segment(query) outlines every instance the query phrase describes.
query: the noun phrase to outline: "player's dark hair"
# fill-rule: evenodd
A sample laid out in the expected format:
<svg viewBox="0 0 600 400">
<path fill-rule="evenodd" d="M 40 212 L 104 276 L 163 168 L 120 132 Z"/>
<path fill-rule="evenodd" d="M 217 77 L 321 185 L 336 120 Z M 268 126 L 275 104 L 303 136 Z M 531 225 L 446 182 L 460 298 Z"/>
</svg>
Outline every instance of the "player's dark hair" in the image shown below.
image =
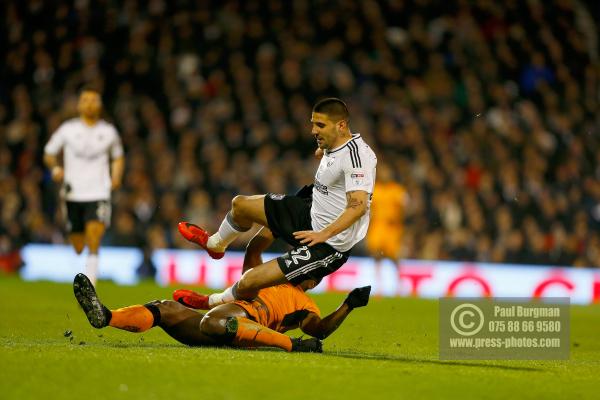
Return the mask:
<svg viewBox="0 0 600 400">
<path fill-rule="evenodd" d="M 332 119 L 337 121 L 342 120 L 349 120 L 349 112 L 347 107 L 345 103 L 341 100 L 337 98 L 326 98 L 317 102 L 314 106 L 312 112 L 320 113 L 328 115 Z"/>
</svg>

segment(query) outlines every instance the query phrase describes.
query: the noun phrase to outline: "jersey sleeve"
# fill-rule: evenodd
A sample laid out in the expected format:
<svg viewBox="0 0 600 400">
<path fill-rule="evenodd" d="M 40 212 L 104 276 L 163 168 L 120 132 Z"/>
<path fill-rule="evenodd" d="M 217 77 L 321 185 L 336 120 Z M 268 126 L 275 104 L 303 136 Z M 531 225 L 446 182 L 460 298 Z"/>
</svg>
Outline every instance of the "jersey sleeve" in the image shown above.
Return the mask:
<svg viewBox="0 0 600 400">
<path fill-rule="evenodd" d="M 59 153 L 65 144 L 65 133 L 66 129 L 64 124 L 61 124 L 57 130 L 53 133 L 50 139 L 47 143 L 44 148 L 44 153 L 46 154 L 55 156 Z"/>
<path fill-rule="evenodd" d="M 124 154 L 123 148 L 120 136 L 119 136 L 117 131 L 115 127 L 111 127 L 113 132 L 113 141 L 110 148 L 110 154 L 112 159 L 121 158 Z"/>
<path fill-rule="evenodd" d="M 302 308 L 303 309 L 316 314 L 320 317 L 321 315 L 320 310 L 318 307 L 310 297 L 306 296 L 305 295 L 306 298 L 304 304 Z"/>
<path fill-rule="evenodd" d="M 350 151 L 347 156 L 342 165 L 345 183 L 345 191 L 347 192 L 359 190 L 371 193 L 373 189 L 374 180 L 373 171 L 368 160 L 361 157 L 358 152 Z"/>
</svg>

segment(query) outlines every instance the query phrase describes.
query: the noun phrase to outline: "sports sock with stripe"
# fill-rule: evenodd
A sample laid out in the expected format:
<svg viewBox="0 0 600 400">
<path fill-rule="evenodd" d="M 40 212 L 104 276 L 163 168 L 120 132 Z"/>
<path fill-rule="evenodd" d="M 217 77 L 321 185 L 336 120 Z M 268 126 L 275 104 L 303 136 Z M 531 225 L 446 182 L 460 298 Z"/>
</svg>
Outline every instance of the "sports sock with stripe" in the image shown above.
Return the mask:
<svg viewBox="0 0 600 400">
<path fill-rule="evenodd" d="M 150 303 L 145 305 L 135 305 L 117 309 L 111 311 L 112 316 L 109 323 L 109 326 L 124 330 L 131 332 L 142 332 L 146 331 L 160 323 L 160 312 L 155 304 Z"/>
<path fill-rule="evenodd" d="M 220 293 L 214 293 L 209 295 L 208 302 L 209 308 L 213 308 L 219 305 L 223 304 L 230 303 L 236 300 L 235 291 L 237 287 L 238 281 L 233 286 L 229 287 Z"/>
<path fill-rule="evenodd" d="M 236 224 L 232 216 L 230 211 L 223 220 L 217 232 L 208 238 L 207 247 L 214 251 L 224 252 L 229 244 L 233 242 L 239 235 L 249 230 L 249 228 L 243 228 Z"/>
</svg>

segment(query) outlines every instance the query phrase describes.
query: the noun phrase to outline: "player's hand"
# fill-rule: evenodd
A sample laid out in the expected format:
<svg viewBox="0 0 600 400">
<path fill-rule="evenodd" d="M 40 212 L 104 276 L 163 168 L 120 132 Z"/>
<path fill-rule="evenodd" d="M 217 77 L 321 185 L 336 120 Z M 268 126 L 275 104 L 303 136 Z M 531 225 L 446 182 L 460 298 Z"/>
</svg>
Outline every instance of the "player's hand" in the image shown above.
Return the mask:
<svg viewBox="0 0 600 400">
<path fill-rule="evenodd" d="M 63 181 L 64 177 L 64 171 L 62 167 L 58 166 L 54 166 L 51 171 L 51 176 L 53 181 L 57 183 L 61 183 Z"/>
<path fill-rule="evenodd" d="M 301 244 L 307 245 L 310 247 L 319 243 L 325 242 L 329 237 L 324 233 L 320 231 L 298 231 L 293 233 L 295 239 L 300 241 Z"/>
<path fill-rule="evenodd" d="M 370 290 L 371 292 L 371 286 L 364 286 L 366 287 L 357 288 L 353 289 L 348 295 L 344 302 L 351 310 L 357 307 L 362 307 L 367 305 L 369 300 Z"/>
<path fill-rule="evenodd" d="M 314 154 L 316 159 L 320 161 L 324 154 L 324 152 L 321 148 L 317 148 Z"/>
<path fill-rule="evenodd" d="M 111 183 L 111 190 L 116 190 L 120 188 L 121 187 L 121 183 L 122 182 L 113 180 Z"/>
</svg>

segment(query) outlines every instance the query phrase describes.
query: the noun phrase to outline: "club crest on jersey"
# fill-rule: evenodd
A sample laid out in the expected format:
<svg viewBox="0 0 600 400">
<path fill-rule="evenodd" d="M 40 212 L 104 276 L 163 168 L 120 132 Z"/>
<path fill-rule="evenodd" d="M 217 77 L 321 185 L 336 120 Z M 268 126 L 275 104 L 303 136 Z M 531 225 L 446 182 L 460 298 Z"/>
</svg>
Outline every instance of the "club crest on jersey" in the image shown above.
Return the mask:
<svg viewBox="0 0 600 400">
<path fill-rule="evenodd" d="M 327 186 L 322 184 L 322 183 L 317 180 L 315 180 L 314 186 L 316 190 L 325 195 L 328 195 L 328 190 Z"/>
<path fill-rule="evenodd" d="M 327 167 L 329 167 L 335 162 L 335 158 L 334 157 L 332 158 L 331 159 L 327 161 Z"/>
</svg>

